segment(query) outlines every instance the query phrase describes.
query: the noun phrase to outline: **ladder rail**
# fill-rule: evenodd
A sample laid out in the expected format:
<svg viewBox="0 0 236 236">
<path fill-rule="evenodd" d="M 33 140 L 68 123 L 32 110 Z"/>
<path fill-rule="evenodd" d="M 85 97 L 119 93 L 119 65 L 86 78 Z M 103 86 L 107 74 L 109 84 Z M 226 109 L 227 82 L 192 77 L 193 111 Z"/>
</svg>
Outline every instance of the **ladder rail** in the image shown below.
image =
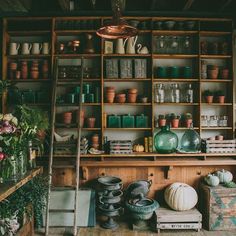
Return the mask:
<svg viewBox="0 0 236 236">
<path fill-rule="evenodd" d="M 81 73 L 80 92 L 79 101 L 78 114 L 79 114 L 77 118 L 77 131 L 78 135 L 77 140 L 77 146 L 76 165 L 76 185 L 74 207 L 75 211 L 74 212 L 74 224 L 73 235 L 76 236 L 77 234 L 77 214 L 78 210 L 79 190 L 79 185 L 80 167 L 80 157 L 81 153 L 80 149 L 81 137 L 81 121 L 80 123 L 81 117 L 82 102 L 83 84 L 83 69 L 84 59 L 85 58 L 81 57 Z"/>
<path fill-rule="evenodd" d="M 49 157 L 48 174 L 49 172 L 48 181 L 48 192 L 46 208 L 46 212 L 45 231 L 45 236 L 48 236 L 49 232 L 49 213 L 51 188 L 52 180 L 52 172 L 53 158 L 53 154 L 54 136 L 55 126 L 56 108 L 56 95 L 57 89 L 58 71 L 58 58 L 55 58 L 55 62 L 54 73 L 55 77 L 54 78 L 53 93 L 52 97 L 51 114 L 51 122 L 52 126 L 51 129 L 50 146 Z"/>
</svg>

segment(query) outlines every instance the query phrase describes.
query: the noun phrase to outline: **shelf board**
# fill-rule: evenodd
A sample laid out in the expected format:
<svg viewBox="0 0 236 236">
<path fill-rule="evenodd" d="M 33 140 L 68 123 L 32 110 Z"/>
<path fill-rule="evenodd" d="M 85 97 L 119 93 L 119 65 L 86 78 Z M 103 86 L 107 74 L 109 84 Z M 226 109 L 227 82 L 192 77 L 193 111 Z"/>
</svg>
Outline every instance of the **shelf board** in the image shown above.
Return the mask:
<svg viewBox="0 0 236 236">
<path fill-rule="evenodd" d="M 87 131 L 98 131 L 102 129 L 100 128 L 82 128 L 82 130 Z"/>
<path fill-rule="evenodd" d="M 10 79 L 11 82 L 16 83 L 40 83 L 45 82 L 47 83 L 53 81 L 50 79 Z"/>
<path fill-rule="evenodd" d="M 154 105 L 161 105 L 166 106 L 164 105 L 169 106 L 196 106 L 200 104 L 198 103 L 164 103 L 166 102 L 162 103 L 158 103 L 154 102 Z"/>
<path fill-rule="evenodd" d="M 60 128 L 64 129 L 62 128 L 71 129 L 77 129 L 78 127 L 76 123 L 72 123 L 67 125 L 67 124 L 60 123 L 56 123 L 55 126 L 56 128 Z M 98 131 L 102 129 L 100 128 L 90 128 L 84 127 L 80 129 L 83 131 Z"/>
<path fill-rule="evenodd" d="M 27 55 L 5 55 L 9 58 L 14 59 L 31 59 L 38 58 L 36 59 L 41 58 L 47 58 L 51 57 L 51 54 L 43 55 L 45 54 L 40 54 L 32 55 L 34 54 L 31 54 Z"/>
<path fill-rule="evenodd" d="M 231 106 L 234 104 L 230 103 L 208 103 L 202 102 L 201 105 L 208 106 Z"/>
<path fill-rule="evenodd" d="M 199 157 L 206 157 L 210 155 L 204 154 L 157 154 L 159 153 L 151 155 L 157 158 L 155 161 L 151 160 L 145 161 L 141 161 L 125 160 L 125 158 L 132 157 L 143 157 L 140 155 L 134 155 L 130 156 L 130 154 L 126 154 L 121 156 L 113 155 L 111 157 L 126 157 L 119 160 L 115 160 L 111 161 L 107 160 L 103 161 L 95 161 L 81 160 L 81 166 L 88 167 L 95 167 L 99 166 L 108 167 L 139 167 L 162 166 L 213 166 L 236 165 L 236 159 L 233 158 L 236 157 L 236 154 L 230 154 L 225 156 L 221 154 L 213 154 L 211 158 L 204 160 L 199 159 Z M 190 158 L 186 158 L 187 155 Z"/>
<path fill-rule="evenodd" d="M 153 58 L 156 59 L 154 58 L 171 59 L 191 59 L 196 58 L 199 56 L 196 54 L 153 54 Z"/>
<path fill-rule="evenodd" d="M 202 130 L 230 130 L 234 128 L 231 127 L 201 127 Z"/>
<path fill-rule="evenodd" d="M 155 35 L 185 35 L 196 34 L 199 32 L 196 30 L 190 30 L 192 31 L 188 30 L 190 31 L 186 30 L 154 30 L 151 32 Z"/>
<path fill-rule="evenodd" d="M 49 103 L 24 103 L 28 106 L 36 106 L 34 107 L 39 106 L 51 106 L 51 104 Z"/>
<path fill-rule="evenodd" d="M 232 80 L 224 79 L 201 79 L 200 82 L 207 82 L 211 83 L 212 82 L 223 83 L 228 82 L 232 82 Z"/>
<path fill-rule="evenodd" d="M 233 32 L 225 31 L 200 31 L 199 34 L 200 32 L 200 36 L 220 36 L 231 35 L 232 33 Z"/>
<path fill-rule="evenodd" d="M 149 106 L 152 104 L 150 103 L 126 103 L 128 102 L 124 103 L 118 103 L 114 102 L 116 103 L 102 103 L 105 105 L 116 106 L 117 105 L 122 106 L 120 105 L 131 106 Z"/>
<path fill-rule="evenodd" d="M 20 35 L 25 36 L 42 36 L 46 34 L 51 34 L 51 31 L 49 30 L 37 30 L 39 31 L 34 30 L 36 31 L 32 30 L 27 31 L 21 30 L 23 31 L 17 30 L 19 31 L 7 31 L 8 34 L 12 36 L 22 36 Z"/>
<path fill-rule="evenodd" d="M 199 81 L 198 79 L 194 79 L 188 78 L 190 79 L 184 78 L 157 78 L 153 79 L 153 82 L 197 82 Z"/>
<path fill-rule="evenodd" d="M 66 107 L 64 106 L 71 107 L 79 107 L 79 104 L 65 103 L 61 104 L 56 104 L 57 107 Z M 82 103 L 82 106 L 99 106 L 102 104 L 100 103 Z"/>
<path fill-rule="evenodd" d="M 151 30 L 138 30 L 138 34 L 142 34 L 154 32 Z"/>
<path fill-rule="evenodd" d="M 86 54 L 83 53 L 79 54 L 56 54 L 52 55 L 55 57 L 62 58 L 72 58 L 79 57 L 77 58 L 84 57 L 99 57 L 102 55 L 97 53 Z"/>
<path fill-rule="evenodd" d="M 176 128 L 170 127 L 171 130 L 186 130 L 190 128 L 184 127 L 180 127 Z M 193 127 L 194 130 L 199 130 L 199 127 Z M 154 129 L 162 129 L 159 127 L 154 127 Z"/>
<path fill-rule="evenodd" d="M 36 176 L 42 173 L 43 171 L 42 167 L 38 167 L 38 168 L 28 171 L 22 179 L 15 183 L 8 183 L 0 184 L 0 202 L 5 199 L 10 195 L 16 191 L 18 189 L 34 178 Z"/>
<path fill-rule="evenodd" d="M 136 82 L 152 81 L 151 80 L 151 78 L 121 78 L 123 79 L 119 78 L 112 79 L 108 78 L 104 78 L 104 80 L 102 81 L 107 82 L 133 82 L 131 81 Z"/>
<path fill-rule="evenodd" d="M 232 55 L 200 55 L 200 58 L 211 59 L 225 59 L 232 58 Z"/>
<path fill-rule="evenodd" d="M 150 128 L 105 128 L 103 129 L 108 130 L 123 131 L 147 131 L 152 129 Z"/>
<path fill-rule="evenodd" d="M 76 80 L 72 79 L 58 79 L 58 83 L 57 84 L 65 85 L 72 84 L 79 84 L 81 83 L 80 79 Z M 102 80 L 100 79 L 94 78 L 94 79 L 92 78 L 88 78 L 90 79 L 83 79 L 84 82 L 98 82 Z"/>
<path fill-rule="evenodd" d="M 105 57 L 149 57 L 152 55 L 150 54 L 103 54 L 105 53 L 101 54 Z"/>
<path fill-rule="evenodd" d="M 55 30 L 54 32 L 59 35 L 68 35 L 73 34 L 88 33 L 96 33 L 96 30 L 89 29 L 85 30 L 87 29 L 83 30 Z"/>
</svg>

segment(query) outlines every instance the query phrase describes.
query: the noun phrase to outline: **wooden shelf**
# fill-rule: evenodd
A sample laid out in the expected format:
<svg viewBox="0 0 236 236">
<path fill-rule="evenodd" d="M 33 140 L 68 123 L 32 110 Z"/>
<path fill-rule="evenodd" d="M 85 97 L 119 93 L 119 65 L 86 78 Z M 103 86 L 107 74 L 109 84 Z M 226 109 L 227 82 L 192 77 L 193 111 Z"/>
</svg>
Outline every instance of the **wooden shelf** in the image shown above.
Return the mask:
<svg viewBox="0 0 236 236">
<path fill-rule="evenodd" d="M 175 128 L 171 127 L 171 130 L 186 130 L 190 128 L 185 127 L 181 127 Z M 192 129 L 197 130 L 199 129 L 199 127 L 195 127 Z M 154 129 L 160 129 L 160 127 L 154 127 Z"/>
<path fill-rule="evenodd" d="M 214 83 L 212 82 L 216 83 L 214 82 L 221 83 L 234 82 L 232 80 L 224 79 L 201 79 L 200 82 Z"/>
<path fill-rule="evenodd" d="M 43 58 L 42 59 L 46 58 L 50 58 L 51 56 L 51 54 L 43 55 L 45 54 L 40 54 L 32 55 L 34 54 L 31 54 L 27 55 L 6 55 L 8 58 L 13 59 L 39 59 Z"/>
<path fill-rule="evenodd" d="M 45 106 L 51 106 L 51 104 L 49 103 L 26 103 L 26 105 L 31 106 L 42 106 L 40 107 Z"/>
<path fill-rule="evenodd" d="M 159 107 L 159 105 L 166 106 L 197 106 L 200 104 L 198 103 L 164 103 L 166 102 L 162 103 L 158 103 L 154 102 L 154 105 L 158 105 Z"/>
<path fill-rule="evenodd" d="M 225 59 L 232 58 L 232 56 L 230 55 L 200 55 L 201 58 L 210 59 Z"/>
<path fill-rule="evenodd" d="M 23 178 L 16 183 L 8 183 L 0 184 L 0 202 L 6 198 L 18 189 L 34 178 L 36 176 L 42 173 L 43 171 L 42 167 L 39 167 L 37 168 L 27 172 Z"/>
<path fill-rule="evenodd" d="M 80 104 L 65 103 L 61 104 L 56 104 L 57 107 L 78 107 L 79 105 Z M 102 104 L 100 103 L 82 103 L 82 106 L 99 106 Z"/>
<path fill-rule="evenodd" d="M 201 127 L 202 130 L 230 130 L 233 128 L 231 127 Z"/>
<path fill-rule="evenodd" d="M 231 106 L 234 104 L 230 103 L 206 103 L 202 102 L 201 105 L 208 106 Z"/>
<path fill-rule="evenodd" d="M 232 33 L 233 32 L 225 31 L 226 32 L 222 31 L 200 31 L 199 34 L 200 32 L 200 36 L 222 36 L 231 35 Z"/>
<path fill-rule="evenodd" d="M 92 53 L 90 54 L 86 54 L 80 53 L 82 54 L 56 54 L 52 55 L 55 57 L 62 58 L 72 58 L 79 57 L 77 58 L 82 57 L 86 57 L 84 58 L 88 57 L 86 58 L 93 57 L 99 57 L 102 55 L 100 54 L 95 54 L 97 53 L 93 54 Z"/>
<path fill-rule="evenodd" d="M 169 59 L 189 59 L 198 58 L 198 55 L 196 54 L 153 54 L 153 58 L 156 59 L 161 58 L 166 59 L 164 58 Z"/>
<path fill-rule="evenodd" d="M 105 130 L 109 130 L 124 131 L 147 131 L 152 129 L 150 128 L 104 128 Z"/>
<path fill-rule="evenodd" d="M 103 103 L 104 105 L 117 106 L 115 105 L 122 106 L 120 105 L 131 106 L 149 106 L 153 104 L 149 103 L 129 103 L 125 102 L 127 103 Z"/>
<path fill-rule="evenodd" d="M 198 31 L 196 30 L 190 30 L 192 31 L 188 30 L 190 31 L 186 30 L 154 30 L 151 32 L 155 35 L 153 36 L 158 35 L 187 35 L 198 34 Z"/>
<path fill-rule="evenodd" d="M 52 80 L 50 79 L 11 79 L 10 81 L 14 83 L 45 83 L 52 82 Z"/>
<path fill-rule="evenodd" d="M 102 54 L 104 58 L 105 57 L 149 57 L 152 55 L 150 54 Z"/>
<path fill-rule="evenodd" d="M 152 80 L 154 81 L 152 82 L 197 82 L 200 80 L 196 79 L 193 79 L 189 78 L 191 79 L 183 78 L 156 78 Z"/>
<path fill-rule="evenodd" d="M 21 30 L 23 31 L 18 30 L 20 31 L 7 31 L 7 33 L 11 36 L 33 36 L 31 35 L 36 36 L 42 36 L 46 35 L 51 34 L 51 31 L 49 30 L 34 30 L 36 31 L 32 30 L 27 31 Z"/>
<path fill-rule="evenodd" d="M 81 82 L 80 79 L 76 80 L 70 79 L 65 79 L 61 80 L 63 79 L 58 79 L 58 84 L 61 85 L 67 85 L 70 84 L 68 85 L 72 84 L 70 85 L 78 84 L 78 86 Z M 92 78 L 90 79 L 83 79 L 84 82 L 98 82 L 102 80 L 100 79 L 96 79 L 98 78 L 94 79 Z"/>
<path fill-rule="evenodd" d="M 140 82 L 151 81 L 151 78 L 121 78 L 123 79 L 119 78 L 114 79 L 104 78 L 103 81 L 106 82 L 133 82 L 131 81 L 136 82 Z"/>
<path fill-rule="evenodd" d="M 57 30 L 53 31 L 56 33 L 54 34 L 61 35 L 69 35 L 74 34 L 72 35 L 76 34 L 91 33 L 96 33 L 96 30 L 93 30 L 90 29 L 86 30 Z"/>
</svg>

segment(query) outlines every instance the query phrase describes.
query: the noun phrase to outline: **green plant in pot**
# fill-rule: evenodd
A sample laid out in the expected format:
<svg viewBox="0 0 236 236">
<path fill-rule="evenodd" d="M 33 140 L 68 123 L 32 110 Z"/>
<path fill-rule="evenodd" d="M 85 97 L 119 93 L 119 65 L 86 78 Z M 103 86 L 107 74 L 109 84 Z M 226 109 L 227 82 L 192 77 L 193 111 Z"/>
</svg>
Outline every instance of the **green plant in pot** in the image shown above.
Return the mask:
<svg viewBox="0 0 236 236">
<path fill-rule="evenodd" d="M 180 115 L 177 115 L 173 113 L 172 112 L 170 116 L 171 118 L 171 127 L 174 128 L 178 128 L 179 127 Z"/>
<path fill-rule="evenodd" d="M 217 102 L 221 103 L 222 105 L 225 101 L 225 93 L 221 90 L 219 90 L 214 93 L 216 94 L 214 94 L 217 99 Z"/>
<path fill-rule="evenodd" d="M 203 95 L 207 103 L 212 103 L 213 101 L 213 99 L 214 95 L 213 97 L 214 93 L 213 92 L 209 90 L 205 90 L 203 93 Z"/>
<path fill-rule="evenodd" d="M 158 127 L 161 127 L 166 125 L 166 119 L 165 115 L 162 115 L 162 114 L 158 116 Z"/>
<path fill-rule="evenodd" d="M 185 113 L 183 116 L 185 127 L 190 128 L 193 122 L 192 114 L 190 113 Z"/>
</svg>

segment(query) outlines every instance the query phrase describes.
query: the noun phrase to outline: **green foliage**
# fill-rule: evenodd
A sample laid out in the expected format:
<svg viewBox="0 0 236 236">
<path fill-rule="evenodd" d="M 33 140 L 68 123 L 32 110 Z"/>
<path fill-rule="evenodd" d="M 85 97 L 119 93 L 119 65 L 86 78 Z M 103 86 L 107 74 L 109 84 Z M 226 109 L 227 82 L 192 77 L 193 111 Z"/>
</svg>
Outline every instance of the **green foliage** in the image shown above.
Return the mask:
<svg viewBox="0 0 236 236">
<path fill-rule="evenodd" d="M 192 119 L 192 114 L 190 113 L 185 113 L 183 116 L 184 120 Z"/>
<path fill-rule="evenodd" d="M 215 92 L 214 95 L 218 97 L 219 96 L 225 96 L 225 93 L 221 90 L 219 90 Z"/>
<path fill-rule="evenodd" d="M 203 93 L 203 96 L 213 96 L 215 94 L 213 92 L 209 90 L 205 90 Z"/>
<path fill-rule="evenodd" d="M 2 93 L 4 92 L 8 90 L 8 89 L 11 85 L 11 84 L 9 80 L 0 80 L 0 95 L 4 94 Z"/>
</svg>

